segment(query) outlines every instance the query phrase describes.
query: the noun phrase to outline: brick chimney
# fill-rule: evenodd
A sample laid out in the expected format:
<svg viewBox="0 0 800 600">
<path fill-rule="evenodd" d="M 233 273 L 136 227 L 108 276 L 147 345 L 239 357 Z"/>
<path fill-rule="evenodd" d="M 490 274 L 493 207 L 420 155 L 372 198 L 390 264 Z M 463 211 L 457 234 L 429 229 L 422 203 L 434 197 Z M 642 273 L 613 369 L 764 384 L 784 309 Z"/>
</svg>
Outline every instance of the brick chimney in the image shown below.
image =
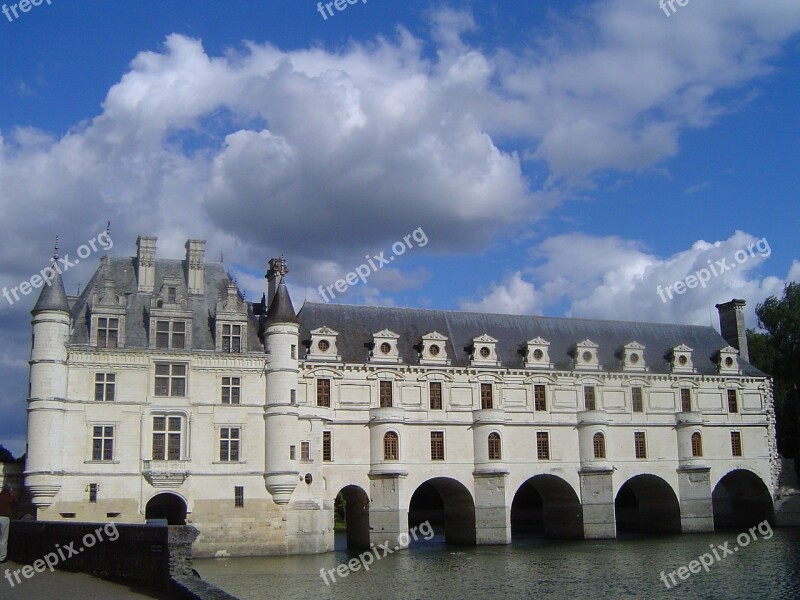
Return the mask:
<svg viewBox="0 0 800 600">
<path fill-rule="evenodd" d="M 739 357 L 745 361 L 749 362 L 749 355 L 743 310 L 746 305 L 746 301 L 739 299 L 732 299 L 730 302 L 715 305 L 719 313 L 721 335 L 727 341 L 729 345 L 739 350 Z"/>
<path fill-rule="evenodd" d="M 204 276 L 205 240 L 195 240 L 189 239 L 185 245 L 186 250 L 185 267 L 186 278 L 188 293 L 191 295 L 203 295 L 204 291 Z"/>
<path fill-rule="evenodd" d="M 139 236 L 137 239 L 137 249 L 136 274 L 139 292 L 151 293 L 154 291 L 155 279 L 155 257 L 157 237 Z"/>
</svg>

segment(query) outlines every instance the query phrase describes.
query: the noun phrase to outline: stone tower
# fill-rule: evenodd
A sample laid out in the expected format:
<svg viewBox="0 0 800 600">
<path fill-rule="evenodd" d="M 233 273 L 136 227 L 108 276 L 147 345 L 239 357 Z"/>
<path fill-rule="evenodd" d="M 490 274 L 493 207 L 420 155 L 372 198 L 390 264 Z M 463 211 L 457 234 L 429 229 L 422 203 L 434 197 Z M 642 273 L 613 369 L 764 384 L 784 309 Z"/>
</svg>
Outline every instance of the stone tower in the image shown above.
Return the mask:
<svg viewBox="0 0 800 600">
<path fill-rule="evenodd" d="M 265 433 L 265 485 L 277 504 L 288 504 L 298 483 L 299 475 L 298 420 L 299 416 L 296 395 L 298 380 L 298 356 L 299 324 L 284 279 L 288 271 L 283 257 L 270 260 L 270 269 L 267 275 L 269 292 L 274 289 L 274 295 L 268 299 L 269 303 L 265 321 L 264 344 L 267 355 L 266 380 Z"/>
<path fill-rule="evenodd" d="M 44 284 L 40 295 L 32 311 L 32 345 L 30 363 L 30 388 L 28 402 L 28 414 L 27 433 L 28 448 L 25 474 L 26 484 L 32 496 L 32 502 L 38 509 L 50 506 L 54 497 L 61 488 L 63 480 L 63 454 L 65 425 L 64 421 L 68 374 L 66 345 L 70 331 L 71 318 L 68 302 L 60 272 L 56 268 L 57 253 L 53 258 L 52 278 Z"/>
</svg>

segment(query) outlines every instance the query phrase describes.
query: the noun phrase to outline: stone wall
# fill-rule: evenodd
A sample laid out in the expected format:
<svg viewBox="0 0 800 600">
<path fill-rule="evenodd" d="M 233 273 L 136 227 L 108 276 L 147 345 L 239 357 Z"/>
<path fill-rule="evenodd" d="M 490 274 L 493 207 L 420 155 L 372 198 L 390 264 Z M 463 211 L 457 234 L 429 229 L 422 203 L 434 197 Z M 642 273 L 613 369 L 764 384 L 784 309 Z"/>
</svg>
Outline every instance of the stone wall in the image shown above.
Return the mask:
<svg viewBox="0 0 800 600">
<path fill-rule="evenodd" d="M 173 598 L 205 600 L 227 600 L 236 598 L 195 577 L 192 570 L 192 545 L 200 532 L 194 527 L 173 526 L 131 525 L 112 523 L 81 523 L 13 521 L 10 531 L 8 558 L 14 562 L 27 565 L 28 573 L 46 570 L 51 563 L 56 569 L 85 573 L 100 577 L 132 581 Z"/>
</svg>

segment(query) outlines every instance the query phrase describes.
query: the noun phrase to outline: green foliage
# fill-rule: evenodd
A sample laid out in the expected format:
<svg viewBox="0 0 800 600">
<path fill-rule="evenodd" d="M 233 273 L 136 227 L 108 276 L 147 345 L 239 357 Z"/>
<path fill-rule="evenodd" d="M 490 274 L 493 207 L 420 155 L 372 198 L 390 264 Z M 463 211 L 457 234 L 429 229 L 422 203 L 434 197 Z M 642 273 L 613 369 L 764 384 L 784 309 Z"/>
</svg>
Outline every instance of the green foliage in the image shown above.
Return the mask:
<svg viewBox="0 0 800 600">
<path fill-rule="evenodd" d="M 786 457 L 800 458 L 798 451 L 800 440 L 800 427 L 798 421 L 798 400 L 800 389 L 800 283 L 791 283 L 786 286 L 781 300 L 772 295 L 756 307 L 756 314 L 759 320 L 759 325 L 766 333 L 747 332 L 750 362 L 755 366 L 773 377 L 773 383 L 779 451 Z"/>
<path fill-rule="evenodd" d="M 0 443 L 0 463 L 13 462 L 15 461 L 13 454 L 9 451 Z"/>
<path fill-rule="evenodd" d="M 342 530 L 346 529 L 346 502 L 343 494 L 341 492 L 335 497 L 334 508 L 334 530 Z"/>
</svg>

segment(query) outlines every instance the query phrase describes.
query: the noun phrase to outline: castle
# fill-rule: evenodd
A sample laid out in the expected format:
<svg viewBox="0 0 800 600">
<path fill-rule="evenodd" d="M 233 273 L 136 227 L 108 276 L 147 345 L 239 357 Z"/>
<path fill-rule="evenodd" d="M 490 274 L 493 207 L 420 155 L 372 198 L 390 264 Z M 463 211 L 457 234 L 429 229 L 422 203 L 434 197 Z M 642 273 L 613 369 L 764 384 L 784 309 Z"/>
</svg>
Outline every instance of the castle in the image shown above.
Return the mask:
<svg viewBox="0 0 800 600">
<path fill-rule="evenodd" d="M 285 282 L 285 260 L 271 259 L 263 301 L 247 303 L 222 263 L 206 262 L 203 240 L 187 240 L 184 260 L 156 259 L 156 238 L 140 236 L 134 258 L 105 257 L 80 296 L 67 296 L 60 275 L 44 288 L 33 309 L 25 485 L 40 520 L 191 523 L 202 532 L 195 545 L 196 556 L 326 552 L 333 548 L 334 502 L 339 494 L 346 502 L 347 542 L 355 548 L 391 541 L 425 518 L 440 527 L 449 543 L 508 544 L 517 533 L 580 538 L 614 538 L 621 531 L 694 532 L 773 519 L 778 467 L 770 378 L 749 364 L 741 300 L 719 304 L 722 336 L 710 327 L 308 303 L 296 315 Z"/>
</svg>

